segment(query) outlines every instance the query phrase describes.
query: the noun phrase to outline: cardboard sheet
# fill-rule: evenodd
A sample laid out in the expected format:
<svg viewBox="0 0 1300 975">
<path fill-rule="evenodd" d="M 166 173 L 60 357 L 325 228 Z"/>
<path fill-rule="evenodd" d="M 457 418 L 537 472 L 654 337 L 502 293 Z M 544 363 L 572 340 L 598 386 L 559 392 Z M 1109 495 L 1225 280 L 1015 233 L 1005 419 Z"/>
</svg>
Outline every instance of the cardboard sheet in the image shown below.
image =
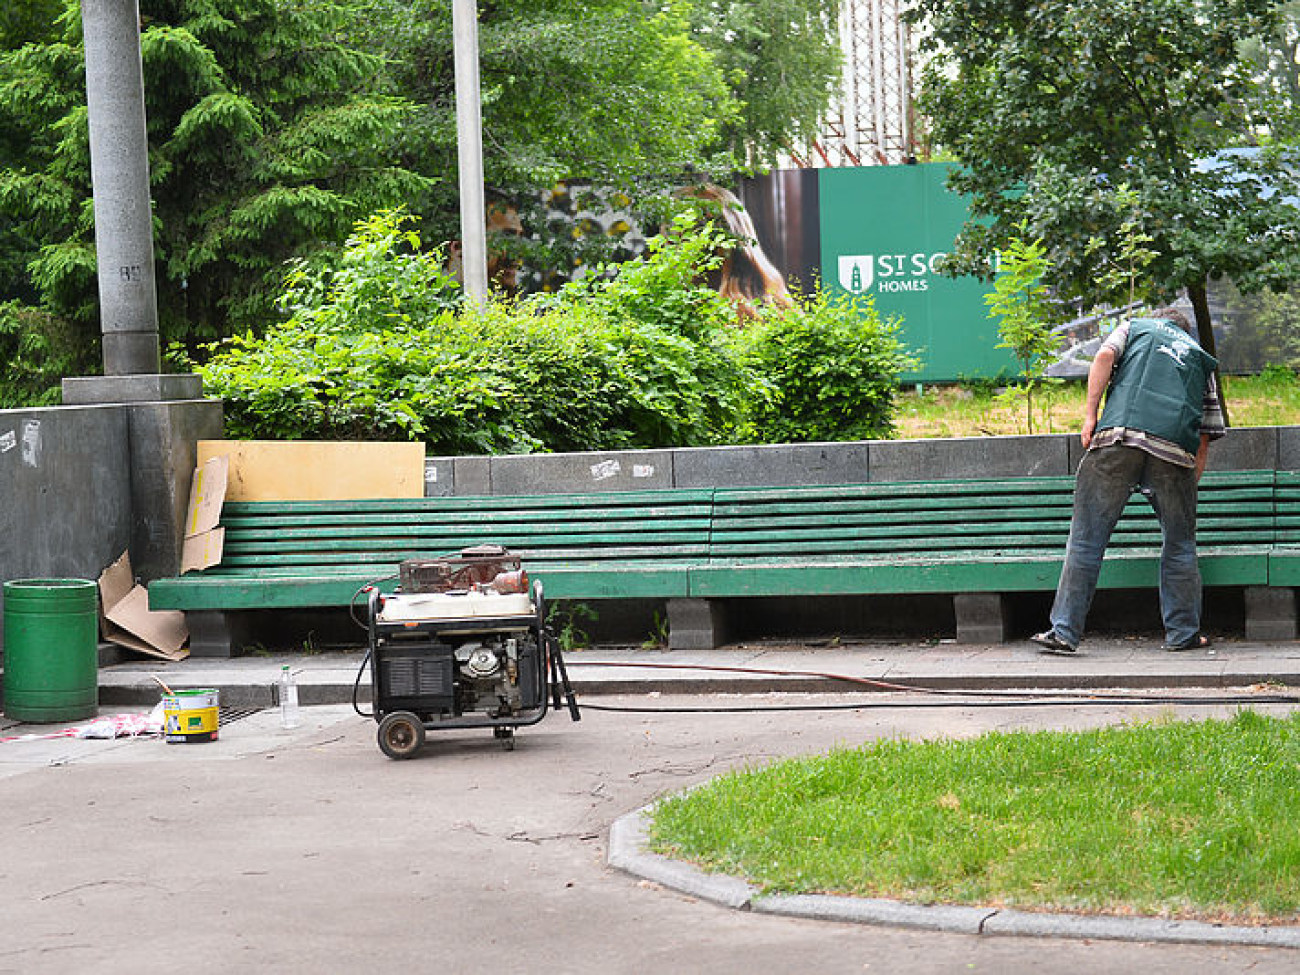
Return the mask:
<svg viewBox="0 0 1300 975">
<path fill-rule="evenodd" d="M 226 499 L 233 501 L 292 500 L 341 500 L 375 498 L 423 498 L 425 450 L 423 443 L 362 441 L 249 441 L 199 440 L 197 446 L 199 463 L 221 456 L 230 458 Z"/>
<path fill-rule="evenodd" d="M 198 466 L 193 474 L 182 549 L 181 573 L 205 568 L 221 561 L 224 539 L 224 529 L 219 527 L 221 509 L 226 495 L 229 473 L 229 458 L 223 455 L 212 457 Z"/>
<path fill-rule="evenodd" d="M 174 610 L 158 611 L 148 609 L 147 591 L 144 586 L 135 583 L 128 552 L 102 572 L 98 582 L 101 600 L 101 629 L 105 639 L 138 652 L 168 660 L 180 660 L 189 655 L 184 646 L 189 636 L 183 612 Z"/>
<path fill-rule="evenodd" d="M 181 574 L 194 570 L 199 570 L 219 563 L 222 557 L 224 540 L 224 528 L 218 527 L 209 531 L 183 539 Z"/>
</svg>

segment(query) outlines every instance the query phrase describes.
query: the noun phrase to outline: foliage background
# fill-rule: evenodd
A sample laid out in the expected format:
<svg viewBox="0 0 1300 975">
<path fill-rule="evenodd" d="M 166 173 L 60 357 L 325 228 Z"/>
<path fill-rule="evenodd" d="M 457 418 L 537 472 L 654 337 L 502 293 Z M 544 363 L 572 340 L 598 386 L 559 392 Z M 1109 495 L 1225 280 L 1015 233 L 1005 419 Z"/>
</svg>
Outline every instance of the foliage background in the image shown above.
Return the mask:
<svg viewBox="0 0 1300 975">
<path fill-rule="evenodd" d="M 700 280 L 702 270 L 719 261 L 720 234 L 692 212 L 681 215 L 670 232 L 652 239 L 644 256 L 552 293 L 455 309 L 457 285 L 421 247 L 411 216 L 389 211 L 359 225 L 336 267 L 298 265 L 290 275 L 282 301 L 291 314 L 286 324 L 259 336 L 250 333 L 221 342 L 206 363 L 196 364 L 208 391 L 225 399 L 227 432 L 236 438 L 419 439 L 439 453 L 490 453 L 852 439 L 890 434 L 898 375 L 910 365 L 892 322 L 882 321 L 872 308 L 820 294 L 789 309 L 770 309 L 755 323 L 739 329 L 734 308 Z"/>
<path fill-rule="evenodd" d="M 140 0 L 161 334 L 196 356 L 209 340 L 273 326 L 283 262 L 337 252 L 356 219 L 399 204 L 422 217 L 428 240 L 449 241 L 458 235 L 450 7 L 444 0 Z M 615 191 L 629 190 L 651 213 L 667 188 L 706 173 L 729 179 L 739 164 L 761 164 L 810 130 L 829 98 L 840 66 L 835 27 L 839 0 L 768 0 L 737 3 L 685 0 L 649 5 L 637 0 L 494 0 L 479 4 L 487 180 L 495 199 L 521 207 L 526 221 L 536 216 L 530 205 L 559 178 L 580 177 Z M 0 376 L 0 407 L 55 401 L 60 376 L 96 373 L 100 364 L 79 0 L 26 0 L 0 9 L 0 355 L 19 368 Z M 618 242 L 603 235 L 579 241 L 573 225 L 537 219 L 521 237 L 494 238 L 493 247 L 564 272 L 610 253 Z M 773 66 L 801 62 L 797 72 L 775 72 Z"/>
<path fill-rule="evenodd" d="M 270 319 L 282 261 L 343 237 L 353 222 L 372 209 L 418 196 L 430 181 L 398 163 L 392 140 L 410 111 L 408 103 L 375 90 L 372 80 L 382 63 L 376 56 L 350 48 L 338 36 L 346 11 L 337 3 L 286 4 L 280 0 L 143 0 L 141 16 L 161 335 L 166 339 L 192 343 L 226 334 L 232 322 L 261 325 Z M 76 337 L 69 353 L 81 373 L 96 372 L 98 333 L 88 139 L 79 3 L 66 0 L 35 41 L 0 54 L 0 147 L 0 258 L 9 298 L 52 315 L 43 341 L 58 348 L 62 329 Z M 13 336 L 18 308 L 10 304 L 0 334 Z"/>
<path fill-rule="evenodd" d="M 1261 83 L 1261 62 L 1242 40 L 1274 36 L 1282 21 L 1279 0 L 1037 0 L 1027 5 L 1019 0 L 917 0 L 911 17 L 928 31 L 921 106 L 932 120 L 932 138 L 960 163 L 951 186 L 972 196 L 972 214 L 949 263 L 951 270 L 988 273 L 987 258 L 1025 222 L 1025 235 L 1047 240 L 1054 269 L 1051 282 L 1061 299 L 1078 299 L 1083 305 L 1122 304 L 1128 295 L 1098 271 L 1123 262 L 1120 256 L 1090 241 L 1118 241 L 1135 208 L 1119 194 L 1121 186 L 1135 192 L 1142 230 L 1151 237 L 1154 257 L 1139 282 L 1138 299 L 1163 299 L 1186 287 L 1196 311 L 1203 345 L 1214 350 L 1205 285 L 1208 277 L 1230 276 L 1246 291 L 1285 286 L 1300 269 L 1300 210 L 1293 206 L 1300 172 L 1288 139 L 1297 107 Z"/>
</svg>

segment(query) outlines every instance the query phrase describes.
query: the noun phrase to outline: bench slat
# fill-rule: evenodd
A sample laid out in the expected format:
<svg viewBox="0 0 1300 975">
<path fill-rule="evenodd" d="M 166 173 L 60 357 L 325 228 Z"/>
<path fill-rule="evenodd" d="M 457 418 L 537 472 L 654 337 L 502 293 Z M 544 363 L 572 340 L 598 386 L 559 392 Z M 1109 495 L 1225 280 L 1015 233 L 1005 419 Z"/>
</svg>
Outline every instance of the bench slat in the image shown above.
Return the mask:
<svg viewBox="0 0 1300 975">
<path fill-rule="evenodd" d="M 309 537 L 343 533 L 359 536 L 408 536 L 433 533 L 446 534 L 472 532 L 479 534 L 503 531 L 541 535 L 586 532 L 602 533 L 617 532 L 637 533 L 670 530 L 706 534 L 711 522 L 707 516 L 691 518 L 648 516 L 639 520 L 607 520 L 588 522 L 558 519 L 552 522 L 532 522 L 517 517 L 508 521 L 476 521 L 454 522 L 434 518 L 406 521 L 383 519 L 355 522 L 340 520 L 287 523 L 280 520 L 236 521 L 224 522 L 228 534 L 257 538 L 286 536 Z"/>
<path fill-rule="evenodd" d="M 151 606 L 193 611 L 206 610 L 255 610 L 333 606 L 346 607 L 359 589 L 377 578 L 370 573 L 344 574 L 238 577 L 205 576 L 158 579 L 148 585 Z M 532 577 L 542 580 L 548 599 L 581 598 L 675 598 L 687 596 L 688 566 L 684 564 L 644 568 L 630 567 L 614 575 L 607 566 L 576 565 L 529 572 Z M 397 581 L 393 579 L 380 584 L 381 590 L 392 591 Z"/>
<path fill-rule="evenodd" d="M 998 558 L 904 561 L 805 563 L 795 565 L 777 560 L 769 564 L 714 565 L 691 568 L 691 594 L 698 597 L 808 595 L 822 595 L 984 592 L 1053 591 L 1058 580 L 1062 561 L 1060 556 L 1037 556 L 1022 552 Z M 1243 549 L 1239 551 L 1223 551 L 1202 556 L 1200 562 L 1203 579 L 1206 585 L 1264 585 L 1268 578 L 1267 553 Z M 1149 550 L 1144 553 L 1116 553 L 1104 562 L 1099 584 L 1103 588 L 1149 588 L 1159 585 L 1159 553 Z"/>
<path fill-rule="evenodd" d="M 324 562 L 332 552 L 364 551 L 368 549 L 402 551 L 430 550 L 447 551 L 486 541 L 496 542 L 512 549 L 526 547 L 533 550 L 568 548 L 585 545 L 598 547 L 631 546 L 651 547 L 686 544 L 705 545 L 707 540 L 702 533 L 645 532 L 598 535 L 560 535 L 545 537 L 499 532 L 467 533 L 459 534 L 373 537 L 299 536 L 264 538 L 228 537 L 227 550 L 233 553 L 249 551 L 267 552 L 305 550 L 318 552 Z"/>
<path fill-rule="evenodd" d="M 656 491 L 642 491 L 514 496 L 499 495 L 457 496 L 395 499 L 391 498 L 299 501 L 228 501 L 223 506 L 223 517 L 258 516 L 272 512 L 282 515 L 316 515 L 334 513 L 346 515 L 373 513 L 392 515 L 430 512 L 484 514 L 495 511 L 541 511 L 555 509 L 570 512 L 624 509 L 634 507 L 653 509 L 700 504 L 707 506 L 713 502 L 713 489 L 665 489 Z"/>
<path fill-rule="evenodd" d="M 436 511 L 404 512 L 374 512 L 352 515 L 335 512 L 315 514 L 284 515 L 271 513 L 222 516 L 222 523 L 236 530 L 275 529 L 307 529 L 336 526 L 384 527 L 393 525 L 473 527 L 495 525 L 521 525 L 545 527 L 553 524 L 597 526 L 610 523 L 634 525 L 675 520 L 688 524 L 708 525 L 712 514 L 707 506 L 694 505 L 641 510 L 621 509 L 598 512 L 548 511 L 535 514 L 527 511 L 491 512 L 476 516 L 469 512 L 448 513 Z"/>
<path fill-rule="evenodd" d="M 606 547 L 588 546 L 550 548 L 510 547 L 510 551 L 524 560 L 555 564 L 573 561 L 615 563 L 628 561 L 678 559 L 689 557 L 704 558 L 709 552 L 703 543 L 694 545 L 648 546 L 643 547 L 620 545 Z M 435 548 L 420 550 L 403 547 L 385 551 L 362 549 L 330 562 L 323 561 L 318 551 L 300 549 L 270 552 L 235 553 L 221 563 L 228 567 L 244 564 L 328 565 L 346 565 L 360 562 L 396 564 L 409 558 L 434 558 L 458 552 Z"/>
</svg>

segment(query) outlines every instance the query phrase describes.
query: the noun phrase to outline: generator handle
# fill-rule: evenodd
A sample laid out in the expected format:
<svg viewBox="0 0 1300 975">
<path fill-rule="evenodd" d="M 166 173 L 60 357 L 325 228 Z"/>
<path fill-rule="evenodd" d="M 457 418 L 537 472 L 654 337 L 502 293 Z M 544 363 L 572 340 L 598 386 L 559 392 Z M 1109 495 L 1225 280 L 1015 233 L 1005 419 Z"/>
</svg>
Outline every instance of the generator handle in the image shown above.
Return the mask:
<svg viewBox="0 0 1300 975">
<path fill-rule="evenodd" d="M 559 642 L 550 632 L 546 622 L 544 590 L 542 580 L 535 580 L 533 584 L 533 593 L 537 616 L 538 641 L 546 659 L 545 668 L 553 705 L 557 712 L 561 705 L 561 692 L 572 721 L 576 722 L 582 720 L 574 691 L 567 672 Z"/>
<path fill-rule="evenodd" d="M 545 629 L 545 606 L 544 587 L 542 581 L 539 579 L 532 582 L 533 597 L 539 630 Z"/>
<path fill-rule="evenodd" d="M 373 646 L 375 631 L 375 623 L 379 610 L 379 603 L 382 597 L 379 587 L 376 585 L 370 592 L 368 596 L 367 607 L 367 624 L 371 642 Z"/>
</svg>

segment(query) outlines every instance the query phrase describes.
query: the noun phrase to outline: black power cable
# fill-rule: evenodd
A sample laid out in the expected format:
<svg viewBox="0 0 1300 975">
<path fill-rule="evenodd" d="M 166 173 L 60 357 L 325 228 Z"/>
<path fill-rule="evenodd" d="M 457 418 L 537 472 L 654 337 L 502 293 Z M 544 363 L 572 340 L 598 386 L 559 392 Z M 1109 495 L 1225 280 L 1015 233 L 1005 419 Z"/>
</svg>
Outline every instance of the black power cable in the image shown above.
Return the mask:
<svg viewBox="0 0 1300 975">
<path fill-rule="evenodd" d="M 897 709 L 980 709 L 999 708 L 1113 706 L 1117 703 L 1145 706 L 1150 705 L 1168 705 L 1291 704 L 1300 703 L 1300 698 L 1285 696 L 1264 697 L 1168 698 L 1150 697 L 1118 702 L 1113 699 L 1091 699 L 1081 698 L 1051 699 L 1043 698 L 980 700 L 904 701 L 884 702 L 878 701 L 828 704 L 776 705 L 725 707 L 642 707 L 592 704 L 589 697 L 582 702 L 582 710 L 618 713 L 649 714 L 714 714 Z"/>
<path fill-rule="evenodd" d="M 1300 697 L 1280 694 L 1248 696 L 1196 697 L 1169 695 L 1114 694 L 986 690 L 974 693 L 965 690 L 930 688 L 829 672 L 678 663 L 615 661 L 571 661 L 568 666 L 682 670 L 821 679 L 868 687 L 878 690 L 959 699 L 938 701 L 878 701 L 829 704 L 749 705 L 734 707 L 652 707 L 582 704 L 585 709 L 614 713 L 712 714 L 934 708 L 1026 707 L 1123 704 L 1152 705 L 1300 704 Z M 357 590 L 350 601 L 349 612 L 354 623 L 365 631 L 369 627 L 356 616 L 357 597 L 400 574 L 394 573 L 372 580 Z M 357 714 L 370 718 L 359 706 L 360 682 L 372 655 L 369 647 L 354 681 L 352 704 Z"/>
<path fill-rule="evenodd" d="M 931 688 L 827 672 L 757 668 L 738 666 L 611 661 L 573 661 L 569 666 L 643 668 L 736 673 L 771 676 L 816 678 L 866 686 L 879 690 L 902 692 L 945 698 L 937 701 L 881 701 L 822 704 L 745 705 L 734 707 L 655 707 L 585 704 L 584 709 L 614 713 L 667 714 L 714 713 L 745 713 L 928 708 L 959 708 L 1132 705 L 1171 705 L 1300 704 L 1300 696 L 1282 694 L 1193 697 L 1185 695 L 1083 692 L 1074 694 L 1058 691 L 977 691 Z"/>
<path fill-rule="evenodd" d="M 373 579 L 362 586 L 353 594 L 349 606 L 349 615 L 357 626 L 369 633 L 369 627 L 368 623 L 361 621 L 356 614 L 357 600 L 363 593 L 368 593 L 381 583 L 399 577 L 400 573 L 394 573 Z M 368 718 L 374 718 L 375 714 L 373 710 L 369 713 L 362 711 L 359 702 L 359 691 L 362 677 L 371 660 L 373 649 L 368 640 L 366 653 L 358 669 L 352 693 L 352 708 L 358 715 Z"/>
</svg>

